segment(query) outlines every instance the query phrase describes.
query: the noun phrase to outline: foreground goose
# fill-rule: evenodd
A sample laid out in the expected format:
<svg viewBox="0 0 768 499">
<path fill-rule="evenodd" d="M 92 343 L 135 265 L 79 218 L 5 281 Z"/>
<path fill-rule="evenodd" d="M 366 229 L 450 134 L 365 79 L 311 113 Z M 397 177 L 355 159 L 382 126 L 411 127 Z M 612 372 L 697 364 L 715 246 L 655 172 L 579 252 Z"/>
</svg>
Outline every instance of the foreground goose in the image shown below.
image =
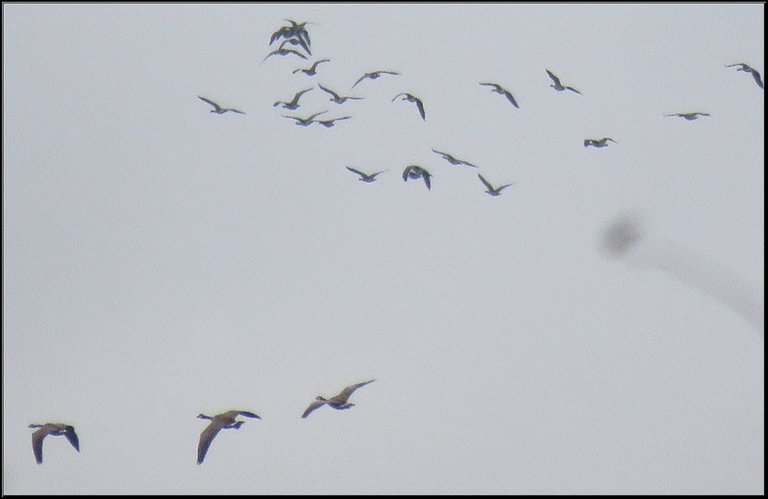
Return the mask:
<svg viewBox="0 0 768 499">
<path fill-rule="evenodd" d="M 302 72 L 310 76 L 312 76 L 316 74 L 317 73 L 316 69 L 319 64 L 326 62 L 330 62 L 330 59 L 322 59 L 313 63 L 313 65 L 309 68 L 300 68 L 293 71 L 292 74 L 294 74 L 301 71 Z"/>
<path fill-rule="evenodd" d="M 303 94 L 313 89 L 311 88 L 313 87 L 300 91 L 294 95 L 293 99 L 289 102 L 282 101 L 278 101 L 273 104 L 273 108 L 281 104 L 283 108 L 291 110 L 296 110 L 299 106 L 298 101 Z"/>
<path fill-rule="evenodd" d="M 431 179 L 432 174 L 425 169 L 417 165 L 408 165 L 404 170 L 402 176 L 404 181 L 407 181 L 409 177 L 412 179 L 423 178 L 426 185 L 429 190 L 431 190 Z"/>
<path fill-rule="evenodd" d="M 314 119 L 316 117 L 327 112 L 326 110 L 316 113 L 315 113 L 310 116 L 306 118 L 303 118 L 295 116 L 280 115 L 284 117 L 296 120 L 296 125 L 301 126 L 308 126 L 312 123 L 315 122 Z"/>
<path fill-rule="evenodd" d="M 707 113 L 699 112 L 693 112 L 689 113 L 680 113 L 664 114 L 664 116 L 671 117 L 681 117 L 689 121 L 696 120 L 700 116 L 711 116 Z"/>
<path fill-rule="evenodd" d="M 509 186 L 515 183 L 505 184 L 498 187 L 493 187 L 482 175 L 478 173 L 478 176 L 481 181 L 487 188 L 486 192 L 490 195 L 494 196 L 499 196 L 502 190 Z"/>
<path fill-rule="evenodd" d="M 305 418 L 313 411 L 324 405 L 328 405 L 333 408 L 339 410 L 347 409 L 355 405 L 347 401 L 354 391 L 363 386 L 375 381 L 374 379 L 368 381 L 355 384 L 346 387 L 338 394 L 328 399 L 321 396 L 316 397 L 316 400 L 311 403 L 300 417 Z"/>
<path fill-rule="evenodd" d="M 345 96 L 341 96 L 332 90 L 323 86 L 318 83 L 318 87 L 325 92 L 333 96 L 329 100 L 334 102 L 338 104 L 342 104 L 348 100 L 362 100 L 364 97 Z"/>
<path fill-rule="evenodd" d="M 616 143 L 616 141 L 609 137 L 604 137 L 600 139 L 585 139 L 583 143 L 584 147 L 591 146 L 599 148 L 605 147 L 608 145 L 606 141 L 610 141 Z"/>
<path fill-rule="evenodd" d="M 211 100 L 200 96 L 198 96 L 199 99 L 215 107 L 210 112 L 218 114 L 223 114 L 229 111 L 241 114 L 246 114 L 239 110 L 231 108 L 223 108 L 219 105 Z"/>
<path fill-rule="evenodd" d="M 454 165 L 466 165 L 472 167 L 478 168 L 478 166 L 463 160 L 458 159 L 450 154 L 436 150 L 432 148 L 432 151 L 442 156 L 446 160 L 450 163 Z"/>
<path fill-rule="evenodd" d="M 546 69 L 546 72 L 553 81 L 551 87 L 558 91 L 570 90 L 578 94 L 581 94 L 581 92 L 574 88 L 570 86 L 563 86 L 559 78 L 553 73 L 550 70 Z"/>
<path fill-rule="evenodd" d="M 79 452 L 79 441 L 73 426 L 59 423 L 48 423 L 44 424 L 30 424 L 28 428 L 40 428 L 32 434 L 32 446 L 37 464 L 41 464 L 43 460 L 43 440 L 48 435 L 59 436 L 64 435 L 74 448 Z"/>
<path fill-rule="evenodd" d="M 751 74 L 753 77 L 756 83 L 761 89 L 764 88 L 760 73 L 753 68 L 748 65 L 744 63 L 737 63 L 735 64 L 725 65 L 725 67 L 734 67 L 739 66 L 738 71 L 743 71 Z"/>
<path fill-rule="evenodd" d="M 409 93 L 402 92 L 398 94 L 393 98 L 391 102 L 394 102 L 398 97 L 403 96 L 401 100 L 415 103 L 421 116 L 424 121 L 425 119 L 425 113 L 424 106 L 421 100 Z"/>
<path fill-rule="evenodd" d="M 197 465 L 202 463 L 213 439 L 221 429 L 229 429 L 233 428 L 238 429 L 246 421 L 237 421 L 236 417 L 240 415 L 251 418 L 262 419 L 258 415 L 248 411 L 238 410 L 231 410 L 211 417 L 200 413 L 197 418 L 211 420 L 211 422 L 201 434 L 198 446 L 197 461 Z"/>
<path fill-rule="evenodd" d="M 346 166 L 346 169 L 360 176 L 358 180 L 363 182 L 370 183 L 374 182 L 376 180 L 376 176 L 382 173 L 387 170 L 377 172 L 370 174 L 365 173 L 352 167 Z"/>
<path fill-rule="evenodd" d="M 355 82 L 352 87 L 353 88 L 364 79 L 368 78 L 374 80 L 378 78 L 383 74 L 399 75 L 400 73 L 392 71 L 384 70 L 377 70 L 379 71 L 370 72 L 366 73 Z"/>
<path fill-rule="evenodd" d="M 500 85 L 496 83 L 486 82 L 481 82 L 480 85 L 489 86 L 495 87 L 491 91 L 505 96 L 517 109 L 519 106 L 514 98 L 511 93 Z"/>
</svg>

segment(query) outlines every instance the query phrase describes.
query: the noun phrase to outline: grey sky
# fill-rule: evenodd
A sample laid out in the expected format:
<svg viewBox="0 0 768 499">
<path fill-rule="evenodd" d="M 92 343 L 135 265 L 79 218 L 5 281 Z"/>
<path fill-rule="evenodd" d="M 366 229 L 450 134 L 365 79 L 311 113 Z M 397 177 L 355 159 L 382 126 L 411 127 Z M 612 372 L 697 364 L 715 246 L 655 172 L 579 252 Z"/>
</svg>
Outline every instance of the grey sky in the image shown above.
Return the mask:
<svg viewBox="0 0 768 499">
<path fill-rule="evenodd" d="M 368 4 L 101 5 L 3 4 L 3 493 L 764 493 L 764 338 L 742 316 L 715 298 L 658 270 L 631 267 L 606 257 L 599 247 L 599 232 L 624 209 L 642 212 L 657 230 L 761 290 L 764 279 L 764 94 L 749 75 L 723 65 L 743 61 L 764 74 L 764 6 L 760 4 L 648 5 Z M 286 19 L 308 20 L 313 54 L 309 61 L 268 55 L 270 36 Z M 206 423 L 195 415 L 247 409 L 263 417 L 217 435 L 202 466 L 195 465 L 197 440 Z M 42 466 L 33 460 L 28 423 L 71 422 L 81 438 L 78 455 L 61 436 L 46 439 Z M 299 416 L 316 395 L 334 395 L 347 384 L 377 378 L 354 394 L 350 411 L 322 408 L 303 421 Z M 279 114 L 305 115 L 328 108 L 327 117 L 353 116 L 333 127 L 299 127 Z M 433 172 L 432 189 L 399 175 L 412 162 Z M 366 100 L 332 104 L 317 83 Z M 314 84 L 295 112 L 271 107 Z M 389 169 L 372 184 L 361 183 L 344 165 L 371 171 Z M 419 96 L 425 104 L 425 122 L 411 103 L 390 100 L 400 91 Z M 495 184 L 516 182 L 496 198 L 486 194 L 476 172 Z M 198 94 L 248 113 L 215 115 Z M 583 93 L 554 92 L 546 67 Z M 520 109 L 478 82 L 497 82 L 513 92 Z M 447 164 L 431 147 L 479 165 L 479 170 Z M 401 73 L 351 86 L 364 72 L 392 69 Z M 662 115 L 689 110 L 712 114 L 692 122 Z M 604 149 L 583 148 L 584 138 L 614 137 Z M 290 72 L 325 57 L 315 77 Z"/>
</svg>

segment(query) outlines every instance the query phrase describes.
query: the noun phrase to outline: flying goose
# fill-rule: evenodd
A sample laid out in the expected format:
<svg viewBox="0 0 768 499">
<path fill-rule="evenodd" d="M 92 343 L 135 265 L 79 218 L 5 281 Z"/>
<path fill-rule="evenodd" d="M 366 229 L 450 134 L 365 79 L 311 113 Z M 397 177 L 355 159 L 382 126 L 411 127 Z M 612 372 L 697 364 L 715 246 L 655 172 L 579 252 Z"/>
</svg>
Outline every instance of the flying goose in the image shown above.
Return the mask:
<svg viewBox="0 0 768 499">
<path fill-rule="evenodd" d="M 692 112 L 688 113 L 680 113 L 664 114 L 664 116 L 671 117 L 681 117 L 689 121 L 696 120 L 700 116 L 711 116 L 707 113 L 699 112 Z"/>
<path fill-rule="evenodd" d="M 355 405 L 347 401 L 354 391 L 363 386 L 375 381 L 375 379 L 351 385 L 346 387 L 338 394 L 328 399 L 321 396 L 317 396 L 315 401 L 310 404 L 304 412 L 301 417 L 305 418 L 313 411 L 326 404 L 335 409 L 340 410 L 347 409 Z"/>
<path fill-rule="evenodd" d="M 480 85 L 489 86 L 495 87 L 491 91 L 505 96 L 517 109 L 519 106 L 514 98 L 511 93 L 500 85 L 496 83 L 486 82 L 481 82 Z"/>
<path fill-rule="evenodd" d="M 303 118 L 295 116 L 280 115 L 284 117 L 296 120 L 296 125 L 301 126 L 308 126 L 314 122 L 314 118 L 319 115 L 328 112 L 326 110 L 316 113 L 315 113 L 310 116 L 306 118 Z"/>
<path fill-rule="evenodd" d="M 604 137 L 600 139 L 585 139 L 583 143 L 584 147 L 593 146 L 599 148 L 605 147 L 608 145 L 606 141 L 610 141 L 616 143 L 616 141 L 609 137 Z"/>
<path fill-rule="evenodd" d="M 322 59 L 313 63 L 313 65 L 309 68 L 300 68 L 293 71 L 292 74 L 294 74 L 300 71 L 310 76 L 312 76 L 316 74 L 317 73 L 316 69 L 319 64 L 325 62 L 330 62 L 330 59 Z"/>
<path fill-rule="evenodd" d="M 32 446 L 37 464 L 42 464 L 43 460 L 43 440 L 48 435 L 59 436 L 64 435 L 74 448 L 79 452 L 79 441 L 73 426 L 59 423 L 48 423 L 44 424 L 30 424 L 28 428 L 40 428 L 32 434 Z"/>
<path fill-rule="evenodd" d="M 246 421 L 237 421 L 236 417 L 240 415 L 251 418 L 262 419 L 258 415 L 248 411 L 238 410 L 231 410 L 211 417 L 200 413 L 197 418 L 211 420 L 211 422 L 203 431 L 200 436 L 197 455 L 197 465 L 202 463 L 213 439 L 217 435 L 220 430 L 233 428 L 238 429 Z"/>
<path fill-rule="evenodd" d="M 296 110 L 299 106 L 298 101 L 303 94 L 313 89 L 311 86 L 310 88 L 300 91 L 294 95 L 293 99 L 289 102 L 282 101 L 278 101 L 273 104 L 273 108 L 281 104 L 283 108 L 291 110 Z"/>
<path fill-rule="evenodd" d="M 399 96 L 403 96 L 402 101 L 414 102 L 416 105 L 421 116 L 424 121 L 425 119 L 425 115 L 424 106 L 421 100 L 409 93 L 402 92 L 398 94 L 393 98 L 391 102 L 394 102 Z"/>
<path fill-rule="evenodd" d="M 352 87 L 353 88 L 364 79 L 367 78 L 374 80 L 378 78 L 383 74 L 399 75 L 400 73 L 392 71 L 384 70 L 377 70 L 379 71 L 370 72 L 366 73 L 355 82 Z"/>
<path fill-rule="evenodd" d="M 200 96 L 198 96 L 199 99 L 215 107 L 210 112 L 218 114 L 223 114 L 229 111 L 241 114 L 246 114 L 239 110 L 231 108 L 223 108 L 219 105 L 211 100 Z"/>
<path fill-rule="evenodd" d="M 751 73 L 754 79 L 758 86 L 762 89 L 764 88 L 760 73 L 756 70 L 747 64 L 743 63 L 737 63 L 735 64 L 725 65 L 725 67 L 731 67 L 740 66 L 736 71 L 742 71 L 746 72 Z"/>
<path fill-rule="evenodd" d="M 360 176 L 358 180 L 363 182 L 370 183 L 374 182 L 376 180 L 376 176 L 385 171 L 380 171 L 370 174 L 365 173 L 352 167 L 346 166 L 346 169 Z"/>
<path fill-rule="evenodd" d="M 278 49 L 283 49 L 286 44 L 290 44 L 294 46 L 300 46 L 306 51 L 308 55 L 311 55 L 311 51 L 307 43 L 303 38 L 296 36 L 297 37 L 288 38 L 283 41 L 278 47 Z"/>
<path fill-rule="evenodd" d="M 348 100 L 362 100 L 364 97 L 345 96 L 341 96 L 330 89 L 325 87 L 318 83 L 319 88 L 332 96 L 329 100 L 334 102 L 338 104 L 342 104 Z"/>
<path fill-rule="evenodd" d="M 305 27 L 308 24 L 314 24 L 316 23 L 308 22 L 298 23 L 292 20 L 284 19 L 286 21 L 290 22 L 292 26 L 283 26 L 271 35 L 270 41 L 270 45 L 276 40 L 282 37 L 289 38 L 298 37 L 309 46 L 311 45 L 308 33 Z"/>
<path fill-rule="evenodd" d="M 295 50 L 282 48 L 278 48 L 267 55 L 262 61 L 263 62 L 271 56 L 274 55 L 279 55 L 283 56 L 291 54 L 294 54 L 306 60 L 307 58 L 305 55 Z"/>
<path fill-rule="evenodd" d="M 317 120 L 316 122 L 328 128 L 334 126 L 336 121 L 338 121 L 348 119 L 352 117 L 350 116 L 342 116 L 344 117 L 332 118 L 334 119 L 321 120 Z"/>
<path fill-rule="evenodd" d="M 502 190 L 509 186 L 515 184 L 513 183 L 501 185 L 497 187 L 493 187 L 482 175 L 478 173 L 478 176 L 481 181 L 487 188 L 486 192 L 490 195 L 495 197 L 500 195 Z"/>
<path fill-rule="evenodd" d="M 570 86 L 563 86 L 559 78 L 553 73 L 550 70 L 546 69 L 546 72 L 553 81 L 554 82 L 551 87 L 558 91 L 570 90 L 578 94 L 581 94 L 581 92 L 574 88 Z"/>
<path fill-rule="evenodd" d="M 431 190 L 431 179 L 432 174 L 425 169 L 417 165 L 408 165 L 404 170 L 402 176 L 404 181 L 407 181 L 409 177 L 412 179 L 423 178 L 426 185 L 429 190 Z"/>
<path fill-rule="evenodd" d="M 478 166 L 463 160 L 458 159 L 450 154 L 436 150 L 432 147 L 432 151 L 442 156 L 446 160 L 450 163 L 454 165 L 466 165 L 472 167 L 478 168 Z"/>
</svg>

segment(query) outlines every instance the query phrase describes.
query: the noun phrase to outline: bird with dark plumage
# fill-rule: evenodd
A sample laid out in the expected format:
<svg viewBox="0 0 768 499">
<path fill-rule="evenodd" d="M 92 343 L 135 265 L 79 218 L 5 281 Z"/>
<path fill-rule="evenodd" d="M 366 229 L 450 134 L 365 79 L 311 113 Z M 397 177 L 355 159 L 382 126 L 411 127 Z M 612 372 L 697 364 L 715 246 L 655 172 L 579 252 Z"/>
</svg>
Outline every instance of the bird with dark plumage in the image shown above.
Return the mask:
<svg viewBox="0 0 768 499">
<path fill-rule="evenodd" d="M 211 417 L 200 413 L 197 418 L 211 420 L 211 422 L 203 431 L 200 436 L 197 454 L 197 465 L 202 463 L 213 439 L 222 429 L 238 429 L 246 421 L 237 421 L 236 417 L 240 415 L 251 418 L 262 419 L 258 415 L 248 411 L 240 410 L 231 410 Z"/>
<path fill-rule="evenodd" d="M 496 83 L 486 82 L 481 82 L 480 85 L 489 86 L 495 87 L 491 91 L 505 96 L 517 109 L 519 106 L 514 98 L 511 93 L 511 92 L 505 89 L 500 85 Z"/>
<path fill-rule="evenodd" d="M 402 101 L 406 101 L 415 103 L 421 116 L 424 121 L 425 119 L 425 112 L 423 102 L 418 98 L 409 93 L 402 92 L 398 94 L 393 98 L 391 102 L 394 102 L 398 97 L 403 96 Z"/>
<path fill-rule="evenodd" d="M 743 63 L 737 63 L 735 64 L 725 65 L 725 67 L 734 67 L 739 66 L 737 71 L 741 71 L 749 73 L 752 75 L 757 85 L 763 90 L 764 86 L 760 73 L 753 68 L 747 64 Z"/>
<path fill-rule="evenodd" d="M 339 394 L 327 399 L 321 396 L 317 396 L 315 401 L 310 404 L 304 412 L 301 417 L 306 418 L 309 414 L 323 405 L 327 405 L 335 409 L 340 410 L 348 409 L 356 404 L 348 402 L 348 399 L 355 390 L 376 380 L 371 378 L 371 380 L 351 385 L 343 389 Z"/>
<path fill-rule="evenodd" d="M 701 112 L 692 112 L 688 113 L 680 113 L 664 114 L 664 116 L 669 117 L 681 117 L 689 121 L 696 120 L 700 116 L 710 116 L 710 114 Z"/>
<path fill-rule="evenodd" d="M 294 95 L 293 99 L 289 102 L 282 101 L 278 101 L 273 104 L 273 108 L 281 104 L 283 108 L 291 110 L 296 110 L 299 106 L 298 102 L 301 96 L 305 93 L 310 91 L 314 88 L 310 86 L 310 88 L 300 91 Z"/>
<path fill-rule="evenodd" d="M 383 74 L 399 75 L 400 73 L 392 71 L 384 70 L 375 71 L 366 73 L 355 82 L 352 87 L 353 88 L 364 79 L 368 78 L 374 80 L 379 78 Z"/>
<path fill-rule="evenodd" d="M 335 122 L 338 121 L 342 120 L 349 119 L 352 117 L 350 116 L 343 116 L 341 117 L 324 120 L 316 120 L 317 123 L 328 128 L 335 126 Z"/>
<path fill-rule="evenodd" d="M 342 96 L 338 94 L 332 90 L 318 83 L 318 87 L 325 92 L 333 96 L 329 100 L 334 102 L 338 104 L 342 104 L 348 100 L 361 100 L 364 98 L 362 97 L 346 96 Z"/>
<path fill-rule="evenodd" d="M 263 62 L 271 56 L 274 55 L 279 55 L 284 56 L 292 54 L 296 55 L 306 60 L 307 58 L 306 56 L 298 51 L 292 49 L 278 48 L 267 55 L 262 61 Z"/>
<path fill-rule="evenodd" d="M 432 147 L 432 151 L 442 156 L 446 160 L 450 163 L 454 165 L 464 165 L 472 167 L 478 168 L 478 166 L 463 160 L 455 158 L 455 157 L 448 153 L 443 152 L 436 150 Z"/>
<path fill-rule="evenodd" d="M 326 62 L 330 62 L 330 59 L 322 59 L 313 63 L 313 65 L 309 68 L 300 68 L 293 71 L 292 74 L 294 74 L 301 71 L 302 72 L 310 76 L 312 76 L 316 74 L 317 73 L 316 69 L 319 64 Z"/>
<path fill-rule="evenodd" d="M 478 173 L 478 177 L 485 186 L 487 190 L 486 191 L 488 194 L 495 197 L 500 195 L 502 190 L 511 185 L 514 185 L 514 183 L 505 184 L 497 187 L 495 187 L 485 179 L 482 175 Z"/>
<path fill-rule="evenodd" d="M 310 116 L 306 118 L 303 118 L 295 116 L 280 115 L 284 117 L 296 120 L 296 125 L 301 126 L 308 126 L 312 123 L 315 122 L 314 119 L 316 117 L 327 112 L 326 110 L 316 113 L 315 113 Z"/>
<path fill-rule="evenodd" d="M 306 49 L 309 53 L 308 47 L 311 45 L 308 33 L 305 27 L 308 24 L 317 24 L 307 21 L 300 23 L 298 23 L 292 20 L 284 19 L 286 21 L 290 22 L 291 26 L 283 26 L 271 35 L 269 44 L 272 45 L 272 43 L 282 37 L 287 39 L 296 38 L 300 39 L 303 45 L 306 45 Z"/>
<path fill-rule="evenodd" d="M 39 428 L 32 435 L 32 445 L 35 458 L 38 464 L 42 464 L 43 460 L 43 441 L 45 437 L 49 435 L 58 436 L 65 436 L 72 446 L 79 452 L 79 440 L 77 435 L 73 426 L 59 423 L 47 423 L 45 424 L 30 424 L 28 428 Z"/>
<path fill-rule="evenodd" d="M 388 170 L 379 171 L 371 174 L 365 173 L 357 169 L 347 166 L 345 168 L 361 177 L 357 180 L 367 183 L 371 183 L 376 181 L 376 176 Z"/>
<path fill-rule="evenodd" d="M 403 180 L 406 181 L 410 178 L 410 179 L 414 179 L 423 178 L 428 190 L 431 190 L 431 178 L 432 174 L 422 167 L 415 165 L 408 165 L 404 170 L 402 176 Z"/>
<path fill-rule="evenodd" d="M 584 147 L 592 146 L 598 148 L 606 147 L 608 145 L 607 142 L 610 141 L 616 143 L 616 141 L 609 137 L 604 137 L 600 139 L 585 139 L 583 143 Z"/>
<path fill-rule="evenodd" d="M 582 93 L 573 87 L 562 85 L 560 79 L 553 73 L 550 70 L 546 69 L 546 72 L 553 81 L 553 84 L 549 85 L 557 91 L 570 90 L 578 94 Z"/>
<path fill-rule="evenodd" d="M 311 55 L 311 51 L 309 47 L 303 39 L 299 37 L 295 37 L 293 38 L 289 38 L 283 41 L 278 47 L 278 49 L 283 49 L 287 43 L 294 46 L 299 46 L 306 51 L 308 55 Z"/>
<path fill-rule="evenodd" d="M 239 110 L 232 108 L 224 108 L 219 105 L 213 101 L 204 97 L 198 96 L 199 99 L 215 107 L 210 112 L 218 114 L 223 114 L 230 111 L 235 113 L 246 114 Z"/>
</svg>

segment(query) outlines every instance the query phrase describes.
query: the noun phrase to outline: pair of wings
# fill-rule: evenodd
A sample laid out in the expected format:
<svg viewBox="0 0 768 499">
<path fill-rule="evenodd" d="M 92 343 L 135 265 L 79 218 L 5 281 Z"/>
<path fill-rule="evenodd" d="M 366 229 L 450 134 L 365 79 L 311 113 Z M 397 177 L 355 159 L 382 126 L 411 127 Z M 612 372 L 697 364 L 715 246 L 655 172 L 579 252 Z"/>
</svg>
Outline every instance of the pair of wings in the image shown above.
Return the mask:
<svg viewBox="0 0 768 499">
<path fill-rule="evenodd" d="M 245 421 L 237 421 L 231 422 L 238 414 L 247 417 L 261 419 L 259 416 L 252 412 L 240 410 L 235 410 L 215 416 L 212 420 L 210 424 L 204 429 L 200 436 L 198 447 L 198 453 L 197 464 L 201 464 L 205 457 L 213 439 L 223 428 L 233 428 L 238 429 Z"/>
<path fill-rule="evenodd" d="M 53 432 L 59 431 L 58 427 L 44 426 L 32 434 L 32 445 L 36 461 L 39 465 L 43 460 L 43 441 L 45 437 Z M 74 430 L 75 429 L 68 429 L 63 432 L 63 434 L 74 448 L 79 452 L 79 440 Z"/>
</svg>

